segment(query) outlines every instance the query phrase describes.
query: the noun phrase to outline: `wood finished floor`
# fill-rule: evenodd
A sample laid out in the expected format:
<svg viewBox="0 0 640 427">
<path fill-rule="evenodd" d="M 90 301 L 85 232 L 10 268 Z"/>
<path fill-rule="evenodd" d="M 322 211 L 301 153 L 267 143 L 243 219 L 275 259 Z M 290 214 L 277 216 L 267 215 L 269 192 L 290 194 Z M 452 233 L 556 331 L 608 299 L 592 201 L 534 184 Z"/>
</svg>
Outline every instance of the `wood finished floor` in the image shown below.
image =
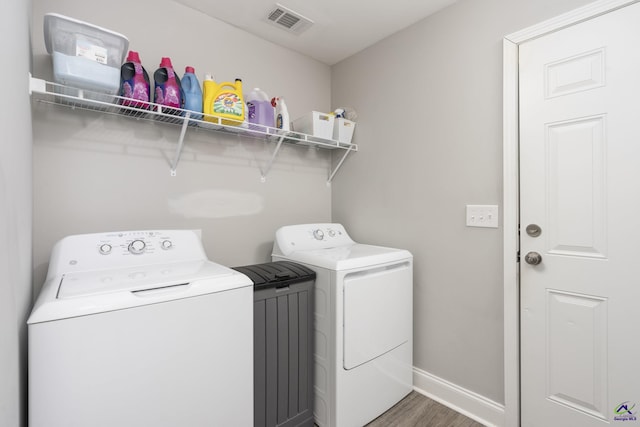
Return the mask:
<svg viewBox="0 0 640 427">
<path fill-rule="evenodd" d="M 411 393 L 386 412 L 367 425 L 367 427 L 482 427 L 483 425 L 439 403 L 434 401 L 419 393 L 412 391 Z"/>
</svg>

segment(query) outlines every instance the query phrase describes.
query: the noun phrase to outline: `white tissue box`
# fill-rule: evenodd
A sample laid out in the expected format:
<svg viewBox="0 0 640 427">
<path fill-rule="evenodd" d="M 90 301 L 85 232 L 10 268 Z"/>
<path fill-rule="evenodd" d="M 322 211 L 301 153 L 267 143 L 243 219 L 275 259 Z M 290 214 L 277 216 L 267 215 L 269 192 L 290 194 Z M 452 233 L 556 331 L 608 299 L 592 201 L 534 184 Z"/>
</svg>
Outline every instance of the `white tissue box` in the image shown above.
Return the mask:
<svg viewBox="0 0 640 427">
<path fill-rule="evenodd" d="M 338 141 L 342 143 L 350 144 L 352 139 L 355 128 L 356 123 L 352 121 L 342 118 L 335 118 L 334 122 L 333 133 L 333 139 Z"/>
<path fill-rule="evenodd" d="M 327 114 L 315 111 L 312 112 L 293 121 L 293 131 L 299 132 L 311 135 L 314 137 L 331 140 L 332 139 L 333 133 L 334 121 L 335 117 L 331 114 Z"/>
</svg>

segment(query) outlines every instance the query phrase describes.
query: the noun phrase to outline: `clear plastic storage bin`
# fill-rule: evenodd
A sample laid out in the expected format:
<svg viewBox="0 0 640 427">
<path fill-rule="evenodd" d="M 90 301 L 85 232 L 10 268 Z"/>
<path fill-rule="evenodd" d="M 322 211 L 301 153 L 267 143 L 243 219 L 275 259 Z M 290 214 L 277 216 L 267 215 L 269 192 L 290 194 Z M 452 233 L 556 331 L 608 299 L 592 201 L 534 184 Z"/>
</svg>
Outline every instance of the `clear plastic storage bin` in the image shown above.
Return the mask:
<svg viewBox="0 0 640 427">
<path fill-rule="evenodd" d="M 61 84 L 87 90 L 116 95 L 119 89 L 120 79 L 120 69 L 129 45 L 128 39 L 124 35 L 76 19 L 53 13 L 44 15 L 44 33 L 46 49 L 52 56 L 54 81 Z"/>
</svg>

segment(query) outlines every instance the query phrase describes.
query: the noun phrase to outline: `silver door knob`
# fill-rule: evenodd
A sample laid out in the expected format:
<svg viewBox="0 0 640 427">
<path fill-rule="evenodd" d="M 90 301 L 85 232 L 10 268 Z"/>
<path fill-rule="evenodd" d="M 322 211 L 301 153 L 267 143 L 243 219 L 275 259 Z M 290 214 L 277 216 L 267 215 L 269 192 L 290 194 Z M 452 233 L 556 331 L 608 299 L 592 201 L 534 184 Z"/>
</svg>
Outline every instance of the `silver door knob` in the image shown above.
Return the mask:
<svg viewBox="0 0 640 427">
<path fill-rule="evenodd" d="M 532 237 L 536 237 L 540 236 L 541 232 L 541 227 L 536 224 L 529 224 L 525 229 L 527 234 Z"/>
<path fill-rule="evenodd" d="M 535 252 L 528 252 L 525 256 L 525 262 L 531 265 L 537 265 L 541 263 L 542 261 L 542 257 L 539 253 Z"/>
</svg>

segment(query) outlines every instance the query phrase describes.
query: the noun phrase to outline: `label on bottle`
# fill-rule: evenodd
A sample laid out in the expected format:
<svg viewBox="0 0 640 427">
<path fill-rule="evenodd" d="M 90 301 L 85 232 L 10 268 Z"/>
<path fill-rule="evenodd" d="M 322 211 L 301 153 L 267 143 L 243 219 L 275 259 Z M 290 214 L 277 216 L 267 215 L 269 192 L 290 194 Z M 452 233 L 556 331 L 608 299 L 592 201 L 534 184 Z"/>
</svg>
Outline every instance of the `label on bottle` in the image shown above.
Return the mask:
<svg viewBox="0 0 640 427">
<path fill-rule="evenodd" d="M 223 92 L 218 95 L 215 99 L 213 103 L 213 109 L 214 113 L 232 115 L 236 116 L 240 118 L 243 114 L 243 107 L 241 98 L 236 94 L 232 92 Z"/>
<path fill-rule="evenodd" d="M 181 108 L 182 106 L 180 100 L 180 91 L 175 82 L 171 81 L 165 84 L 162 88 L 156 86 L 156 102 L 163 105 L 172 107 Z"/>
<path fill-rule="evenodd" d="M 256 107 L 254 103 L 252 102 L 247 102 L 247 117 L 248 121 L 255 121 L 256 115 Z"/>
</svg>

